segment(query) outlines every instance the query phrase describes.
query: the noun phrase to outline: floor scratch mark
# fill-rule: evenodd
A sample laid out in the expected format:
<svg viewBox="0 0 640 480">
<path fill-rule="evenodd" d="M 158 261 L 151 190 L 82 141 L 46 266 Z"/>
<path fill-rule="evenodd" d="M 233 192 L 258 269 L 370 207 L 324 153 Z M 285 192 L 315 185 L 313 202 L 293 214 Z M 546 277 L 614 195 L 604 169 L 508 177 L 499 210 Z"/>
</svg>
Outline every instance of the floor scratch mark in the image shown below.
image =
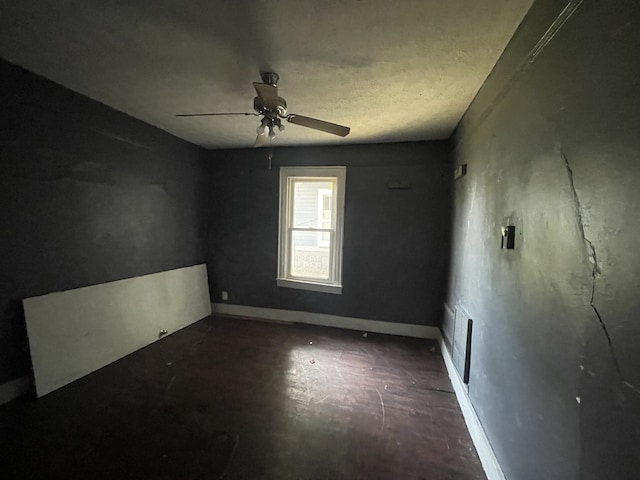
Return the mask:
<svg viewBox="0 0 640 480">
<path fill-rule="evenodd" d="M 382 415 L 382 421 L 381 430 L 385 431 L 384 430 L 385 426 L 385 406 L 382 397 L 377 387 L 376 390 L 376 391 L 379 397 L 381 403 Z"/>
<path fill-rule="evenodd" d="M 418 383 L 418 380 L 416 378 L 409 370 L 405 369 L 406 373 L 411 377 L 416 384 Z"/>
<path fill-rule="evenodd" d="M 365 347 L 362 347 L 362 349 L 369 357 L 373 365 L 374 364 L 375 366 L 375 362 L 376 363 L 374 358 L 370 353 Z"/>
<path fill-rule="evenodd" d="M 192 343 L 189 349 L 189 355 L 191 356 L 195 353 L 195 349 L 204 341 L 212 329 L 212 324 L 210 323 L 206 331 L 197 339 Z"/>
</svg>

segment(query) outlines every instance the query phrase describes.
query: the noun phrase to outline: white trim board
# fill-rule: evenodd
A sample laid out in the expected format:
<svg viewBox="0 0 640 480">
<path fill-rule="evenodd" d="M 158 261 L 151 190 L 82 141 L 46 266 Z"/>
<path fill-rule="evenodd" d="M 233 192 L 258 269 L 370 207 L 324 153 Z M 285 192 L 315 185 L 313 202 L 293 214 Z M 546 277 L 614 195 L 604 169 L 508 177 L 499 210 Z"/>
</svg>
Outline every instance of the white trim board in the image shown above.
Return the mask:
<svg viewBox="0 0 640 480">
<path fill-rule="evenodd" d="M 0 405 L 7 403 L 28 393 L 32 386 L 32 382 L 30 376 L 23 376 L 4 383 L 0 385 Z"/>
<path fill-rule="evenodd" d="M 24 299 L 23 302 L 37 395 L 42 396 L 156 341 L 163 335 L 172 333 L 210 315 L 211 311 L 206 264 L 192 266 L 35 297 Z"/>
<path fill-rule="evenodd" d="M 351 330 L 429 339 L 440 339 L 440 332 L 438 327 L 381 321 L 358 318 L 316 313 L 268 308 L 219 303 L 212 303 L 213 314 L 227 315 L 291 323 L 299 323 L 341 328 Z"/>
<path fill-rule="evenodd" d="M 449 351 L 442 336 L 439 340 L 440 348 L 448 373 L 469 432 L 479 457 L 488 480 L 506 480 L 506 479 L 485 432 L 468 395 L 466 386 L 462 381 L 454 365 Z"/>
</svg>

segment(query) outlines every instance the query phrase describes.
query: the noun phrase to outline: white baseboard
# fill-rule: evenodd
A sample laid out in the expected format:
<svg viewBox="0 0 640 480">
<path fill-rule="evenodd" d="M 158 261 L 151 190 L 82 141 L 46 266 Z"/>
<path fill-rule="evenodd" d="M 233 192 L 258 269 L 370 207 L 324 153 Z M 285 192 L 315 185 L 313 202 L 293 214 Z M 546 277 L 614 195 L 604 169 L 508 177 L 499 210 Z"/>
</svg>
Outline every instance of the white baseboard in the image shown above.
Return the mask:
<svg viewBox="0 0 640 480">
<path fill-rule="evenodd" d="M 28 376 L 25 376 L 0 384 L 0 405 L 7 403 L 28 393 L 32 386 L 31 378 Z"/>
<path fill-rule="evenodd" d="M 440 338 L 439 342 L 442 355 L 453 387 L 471 437 L 483 467 L 488 480 L 506 480 L 506 479 L 485 432 L 468 395 L 466 387 L 462 381 L 452 361 L 451 355 L 443 338 Z"/>
<path fill-rule="evenodd" d="M 213 314 L 227 315 L 292 323 L 301 323 L 332 327 L 369 332 L 429 339 L 440 339 L 440 331 L 438 327 L 411 324 L 388 322 L 383 321 L 316 313 L 257 307 L 220 303 L 212 303 Z"/>
</svg>

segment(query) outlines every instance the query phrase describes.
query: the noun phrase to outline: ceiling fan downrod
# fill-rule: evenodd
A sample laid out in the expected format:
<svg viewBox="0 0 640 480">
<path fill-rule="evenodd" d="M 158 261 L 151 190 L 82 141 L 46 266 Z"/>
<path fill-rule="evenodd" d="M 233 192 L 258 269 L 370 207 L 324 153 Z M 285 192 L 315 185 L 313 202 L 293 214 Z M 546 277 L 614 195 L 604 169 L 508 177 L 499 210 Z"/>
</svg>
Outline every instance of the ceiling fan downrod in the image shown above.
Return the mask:
<svg viewBox="0 0 640 480">
<path fill-rule="evenodd" d="M 279 79 L 279 75 L 277 73 L 271 72 L 262 72 L 260 73 L 263 83 L 266 84 L 276 87 Z"/>
</svg>

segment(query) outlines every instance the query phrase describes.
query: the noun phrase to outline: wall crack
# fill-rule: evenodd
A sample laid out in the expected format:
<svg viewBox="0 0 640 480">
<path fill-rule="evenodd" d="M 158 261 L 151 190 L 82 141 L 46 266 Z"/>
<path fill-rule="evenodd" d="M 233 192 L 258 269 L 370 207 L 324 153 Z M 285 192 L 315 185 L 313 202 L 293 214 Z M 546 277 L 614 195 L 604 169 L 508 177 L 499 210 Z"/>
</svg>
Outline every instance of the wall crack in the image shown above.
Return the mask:
<svg viewBox="0 0 640 480">
<path fill-rule="evenodd" d="M 595 297 L 597 285 L 597 280 L 601 273 L 596 250 L 594 244 L 586 235 L 581 203 L 575 187 L 573 172 L 567 157 L 564 152 L 560 148 L 560 154 L 563 160 L 564 166 L 567 173 L 577 219 L 579 231 L 582 238 L 589 261 L 592 265 L 591 274 L 591 290 L 589 304 L 598 320 L 607 341 L 610 353 L 616 370 L 623 384 L 628 388 L 640 394 L 640 392 L 637 388 L 625 380 L 623 373 L 616 354 L 613 343 L 606 324 L 595 303 Z"/>
</svg>

